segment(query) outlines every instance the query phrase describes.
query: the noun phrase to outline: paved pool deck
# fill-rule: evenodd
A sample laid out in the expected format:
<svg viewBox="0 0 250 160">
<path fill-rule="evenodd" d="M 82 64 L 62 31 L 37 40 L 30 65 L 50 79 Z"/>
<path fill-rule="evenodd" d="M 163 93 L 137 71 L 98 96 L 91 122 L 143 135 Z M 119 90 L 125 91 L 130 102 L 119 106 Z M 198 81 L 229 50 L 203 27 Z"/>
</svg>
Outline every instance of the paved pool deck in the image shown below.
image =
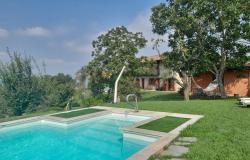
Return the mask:
<svg viewBox="0 0 250 160">
<path fill-rule="evenodd" d="M 0 129 L 7 126 L 11 126 L 26 123 L 38 121 L 45 121 L 58 124 L 65 127 L 75 122 L 82 121 L 82 120 L 101 116 L 113 113 L 121 114 L 125 114 L 138 116 L 142 116 L 149 117 L 148 119 L 144 120 L 122 129 L 125 134 L 130 134 L 150 137 L 158 139 L 149 145 L 145 148 L 128 158 L 128 160 L 146 160 L 154 154 L 158 154 L 163 151 L 164 147 L 167 146 L 175 139 L 179 136 L 180 132 L 190 125 L 194 124 L 196 122 L 204 116 L 201 115 L 185 114 L 165 112 L 157 112 L 153 111 L 141 110 L 139 112 L 135 112 L 130 109 L 121 108 L 117 108 L 101 106 L 95 106 L 90 108 L 103 109 L 105 110 L 103 111 L 89 114 L 71 118 L 62 118 L 53 116 L 54 114 L 50 114 L 42 116 L 39 116 L 11 121 L 0 123 Z M 166 116 L 176 117 L 181 118 L 188 118 L 189 120 L 179 126 L 168 133 L 164 132 L 153 131 L 144 129 L 138 128 L 137 127 L 150 122 Z M 62 113 L 67 113 L 72 111 L 59 112 Z M 87 109 L 86 107 L 82 109 L 77 109 L 80 110 Z M 77 110 L 72 110 L 73 112 Z M 56 115 L 60 113 L 55 113 Z"/>
</svg>

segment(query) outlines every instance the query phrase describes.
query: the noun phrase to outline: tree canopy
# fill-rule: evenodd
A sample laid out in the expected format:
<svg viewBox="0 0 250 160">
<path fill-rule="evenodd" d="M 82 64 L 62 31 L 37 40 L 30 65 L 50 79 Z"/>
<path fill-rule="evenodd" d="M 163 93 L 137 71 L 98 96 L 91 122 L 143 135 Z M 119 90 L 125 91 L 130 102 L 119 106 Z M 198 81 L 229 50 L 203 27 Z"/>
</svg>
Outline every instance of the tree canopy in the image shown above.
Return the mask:
<svg viewBox="0 0 250 160">
<path fill-rule="evenodd" d="M 51 107 L 65 107 L 68 102 L 73 97 L 75 90 L 75 81 L 70 75 L 66 75 L 62 73 L 58 73 L 58 74 L 53 76 L 49 75 L 44 76 L 44 80 L 45 84 L 46 94 L 44 102 L 46 106 Z"/>
<path fill-rule="evenodd" d="M 169 34 L 169 44 L 172 49 L 172 51 L 167 54 L 166 63 L 172 68 L 177 71 L 184 71 L 190 75 L 197 72 L 205 71 L 209 71 L 215 74 L 217 82 L 218 82 L 221 96 L 225 95 L 224 91 L 223 78 L 226 67 L 235 68 L 241 67 L 250 58 L 246 55 L 250 50 L 250 46 L 242 43 L 242 40 L 249 42 L 250 28 L 249 22 L 250 14 L 249 16 L 250 4 L 249 0 L 229 0 L 231 1 L 224 0 L 220 1 L 216 0 L 170 0 L 166 3 L 162 3 L 152 8 L 152 12 L 151 21 L 153 25 L 153 32 L 161 35 L 165 34 Z"/>
<path fill-rule="evenodd" d="M 139 65 L 140 60 L 136 56 L 137 52 L 138 54 L 139 49 L 145 46 L 147 42 L 143 36 L 140 32 L 136 33 L 130 32 L 123 26 L 119 27 L 113 28 L 107 32 L 101 35 L 92 43 L 94 50 L 92 54 L 93 59 L 88 65 L 88 71 L 91 76 L 90 84 L 94 90 L 94 92 L 102 92 L 105 87 L 113 88 L 114 83 L 119 73 L 124 65 L 126 66 L 126 70 L 124 75 L 131 76 L 136 74 L 136 71 Z"/>
</svg>

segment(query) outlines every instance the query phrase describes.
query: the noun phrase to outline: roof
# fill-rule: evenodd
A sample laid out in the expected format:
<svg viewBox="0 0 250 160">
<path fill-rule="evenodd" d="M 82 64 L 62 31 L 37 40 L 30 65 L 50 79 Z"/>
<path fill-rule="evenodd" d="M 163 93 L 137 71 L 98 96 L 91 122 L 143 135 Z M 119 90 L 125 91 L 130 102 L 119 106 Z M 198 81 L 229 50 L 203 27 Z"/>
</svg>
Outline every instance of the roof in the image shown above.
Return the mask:
<svg viewBox="0 0 250 160">
<path fill-rule="evenodd" d="M 151 55 L 153 56 L 149 56 L 145 57 L 148 61 L 158 61 L 162 60 L 161 55 Z M 247 62 L 242 66 L 246 67 L 250 67 L 250 61 Z"/>
<path fill-rule="evenodd" d="M 146 59 L 150 61 L 157 61 L 161 60 L 161 59 L 160 55 L 155 55 L 151 56 L 147 56 Z"/>
<path fill-rule="evenodd" d="M 250 61 L 249 61 L 245 63 L 244 66 L 246 67 L 250 67 Z"/>
</svg>

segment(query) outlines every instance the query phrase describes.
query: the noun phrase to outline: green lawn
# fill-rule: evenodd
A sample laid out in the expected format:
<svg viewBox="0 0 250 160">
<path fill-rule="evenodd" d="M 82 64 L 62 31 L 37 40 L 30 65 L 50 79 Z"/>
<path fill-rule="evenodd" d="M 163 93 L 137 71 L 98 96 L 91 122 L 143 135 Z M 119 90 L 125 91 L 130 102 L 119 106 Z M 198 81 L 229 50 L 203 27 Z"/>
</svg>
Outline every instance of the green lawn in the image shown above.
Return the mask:
<svg viewBox="0 0 250 160">
<path fill-rule="evenodd" d="M 75 111 L 64 113 L 56 114 L 52 116 L 54 116 L 64 118 L 70 118 L 84 115 L 93 113 L 103 111 L 105 110 L 90 108 L 90 109 L 86 109 Z"/>
<path fill-rule="evenodd" d="M 154 121 L 148 123 L 138 127 L 139 128 L 151 130 L 163 132 L 168 132 L 174 129 L 188 120 L 189 119 L 181 118 L 172 117 L 166 116 L 168 117 L 164 117 Z"/>
<path fill-rule="evenodd" d="M 139 104 L 139 109 L 168 112 L 184 113 L 193 114 L 198 114 L 206 116 L 198 122 L 184 130 L 181 134 L 183 136 L 193 136 L 198 138 L 198 142 L 190 147 L 190 152 L 186 156 L 187 159 L 192 160 L 250 160 L 250 108 L 243 108 L 239 107 L 237 100 L 233 99 L 215 100 L 207 100 L 195 99 L 188 102 L 183 102 L 177 94 L 173 94 L 161 92 L 151 92 L 145 93 L 145 91 L 142 95 L 142 100 Z M 126 103 L 115 104 L 117 105 L 105 104 L 107 105 L 117 107 L 127 107 Z"/>
</svg>

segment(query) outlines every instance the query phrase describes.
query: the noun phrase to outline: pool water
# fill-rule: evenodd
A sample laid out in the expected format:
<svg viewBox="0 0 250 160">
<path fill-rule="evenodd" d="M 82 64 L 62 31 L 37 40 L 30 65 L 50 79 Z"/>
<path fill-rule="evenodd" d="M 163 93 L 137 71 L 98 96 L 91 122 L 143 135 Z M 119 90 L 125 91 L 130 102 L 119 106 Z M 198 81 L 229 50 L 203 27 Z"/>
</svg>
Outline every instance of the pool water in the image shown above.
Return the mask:
<svg viewBox="0 0 250 160">
<path fill-rule="evenodd" d="M 12 127 L 8 127 L 0 129 L 0 159 L 3 160 L 77 160 L 124 160 L 153 142 L 143 138 L 138 139 L 124 136 L 121 128 L 131 125 L 139 121 L 146 119 L 146 117 L 132 116 L 125 117 L 124 115 L 114 114 L 104 116 L 82 121 L 66 127 L 42 121 Z"/>
</svg>

